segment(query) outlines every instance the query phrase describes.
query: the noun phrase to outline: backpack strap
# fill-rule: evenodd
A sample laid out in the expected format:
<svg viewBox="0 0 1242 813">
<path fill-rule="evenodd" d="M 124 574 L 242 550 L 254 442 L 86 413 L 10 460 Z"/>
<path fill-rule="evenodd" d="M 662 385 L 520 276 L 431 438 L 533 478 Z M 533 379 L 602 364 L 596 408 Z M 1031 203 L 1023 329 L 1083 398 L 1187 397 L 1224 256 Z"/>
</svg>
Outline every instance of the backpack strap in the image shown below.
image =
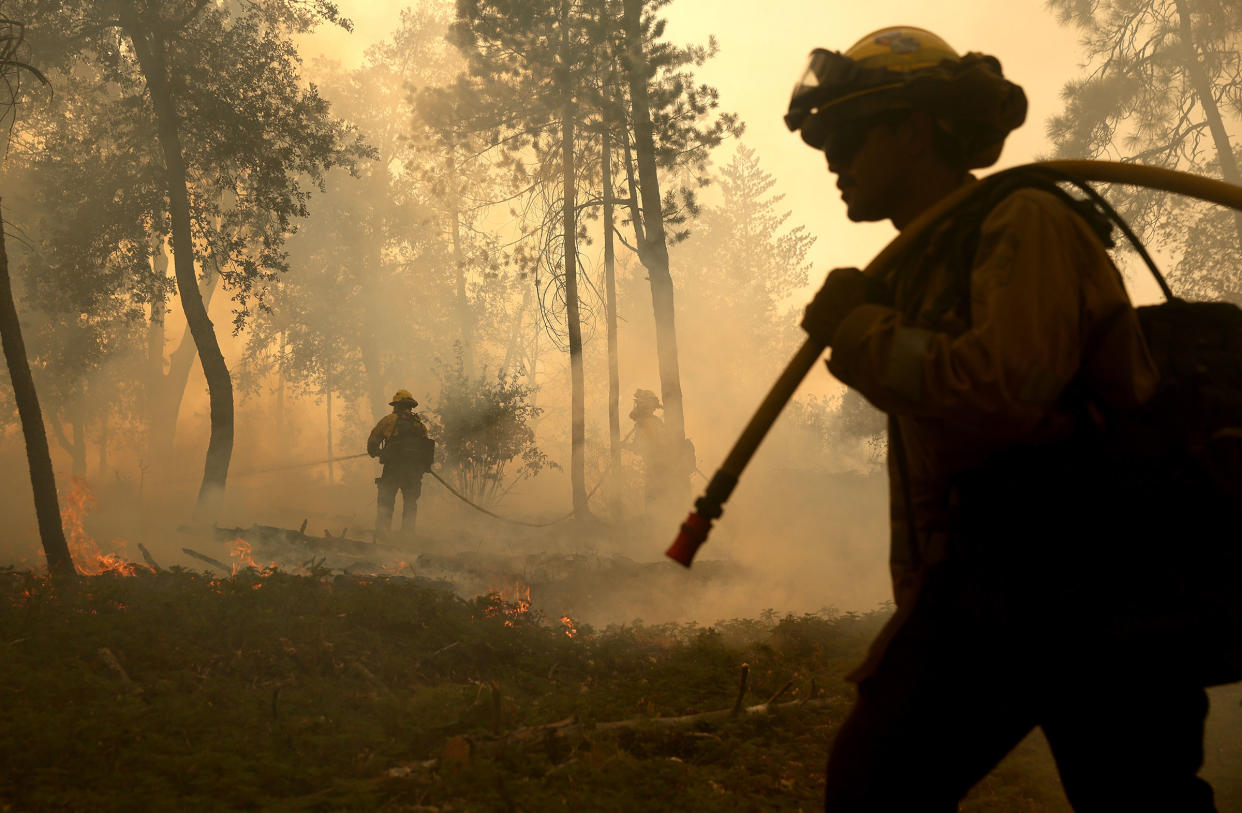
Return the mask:
<svg viewBox="0 0 1242 813">
<path fill-rule="evenodd" d="M 919 264 L 926 268 L 940 260 L 956 271 L 950 284 L 926 313 L 934 320 L 954 309 L 969 324 L 971 320 L 970 283 L 983 222 L 991 211 L 1007 197 L 1019 189 L 1034 188 L 1054 195 L 1086 222 L 1106 249 L 1116 245 L 1112 235 L 1114 224 L 1122 232 L 1144 261 L 1168 301 L 1177 299 L 1141 241 L 1111 205 L 1087 182 L 1068 173 L 1047 167 L 1027 166 L 996 173 L 980 182 L 980 188 L 945 217 L 953 219 L 947 230 L 921 241 L 912 251 L 916 254 L 931 254 Z M 917 568 L 924 552 L 917 529 L 909 472 L 909 464 L 899 423 L 895 418 L 890 426 L 890 443 L 895 445 L 895 459 L 901 481 L 907 528 L 907 540 Z M 1094 423 L 1091 400 L 1076 379 L 1070 386 L 1072 402 L 1076 402 L 1085 426 Z M 1069 194 L 1061 184 L 1073 186 L 1084 193 L 1085 198 L 1077 198 Z"/>
</svg>

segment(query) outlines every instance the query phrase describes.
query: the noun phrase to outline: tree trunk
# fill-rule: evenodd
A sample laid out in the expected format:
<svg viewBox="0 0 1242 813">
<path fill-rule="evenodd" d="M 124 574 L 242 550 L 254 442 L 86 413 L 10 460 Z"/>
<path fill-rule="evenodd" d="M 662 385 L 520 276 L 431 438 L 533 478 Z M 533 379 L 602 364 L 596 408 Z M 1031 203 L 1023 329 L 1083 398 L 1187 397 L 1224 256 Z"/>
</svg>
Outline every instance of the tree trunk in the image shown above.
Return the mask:
<svg viewBox="0 0 1242 813">
<path fill-rule="evenodd" d="M 1212 89 L 1210 78 L 1199 58 L 1193 36 L 1190 16 L 1183 0 L 1174 0 L 1179 17 L 1179 26 L 1187 69 L 1200 104 L 1217 152 L 1223 180 L 1234 185 L 1242 185 L 1242 175 Z M 1242 212 L 1235 210 L 1233 214 L 1240 247 L 1242 249 Z"/>
<path fill-rule="evenodd" d="M 333 485 L 335 477 L 333 456 L 332 392 L 329 384 L 326 388 L 325 402 L 326 406 L 327 439 L 328 473 L 328 484 Z"/>
<path fill-rule="evenodd" d="M 514 321 L 512 333 L 506 347 L 506 353 L 500 369 L 501 374 L 508 375 L 514 364 L 515 360 L 520 360 L 521 340 L 521 329 L 526 311 L 530 304 L 533 289 L 530 285 L 524 289 L 523 298 Z"/>
<path fill-rule="evenodd" d="M 364 373 L 368 403 L 371 411 L 373 421 L 377 421 L 390 411 L 388 403 L 391 392 L 387 391 L 383 377 L 380 354 L 377 348 L 378 343 L 374 336 L 368 333 L 360 338 L 359 346 Z"/>
<path fill-rule="evenodd" d="M 22 336 L 11 285 L 3 232 L 0 227 L 0 337 L 10 377 L 24 437 L 40 537 L 50 573 L 61 576 L 77 574 L 74 566 L 63 531 L 56 485 L 44 423 Z"/>
<path fill-rule="evenodd" d="M 448 169 L 449 183 L 453 184 L 451 212 L 451 238 L 455 276 L 456 305 L 462 356 L 463 372 L 467 380 L 472 380 L 474 373 L 473 342 L 473 328 L 465 282 L 465 259 L 461 244 L 460 181 L 458 177 L 454 153 L 450 152 Z"/>
<path fill-rule="evenodd" d="M 286 418 L 284 365 L 283 361 L 285 353 L 285 331 L 280 331 L 277 335 L 277 362 L 276 369 L 277 379 L 275 411 L 275 433 L 276 447 L 282 455 L 286 450 L 287 433 L 285 429 L 287 422 Z"/>
<path fill-rule="evenodd" d="M 169 200 L 175 275 L 180 298 L 208 386 L 210 409 L 211 431 L 197 503 L 198 511 L 207 519 L 213 511 L 215 499 L 224 491 L 232 451 L 234 427 L 234 408 L 231 378 L 205 305 L 199 294 L 194 260 L 186 167 L 180 139 L 178 119 L 167 74 L 167 58 L 162 41 L 152 41 L 134 6 L 122 2 L 118 8 L 122 28 L 130 38 L 145 80 L 156 116 L 159 140 L 164 159 Z"/>
<path fill-rule="evenodd" d="M 187 324 L 175 350 L 170 354 L 168 373 L 162 373 L 155 406 L 151 418 L 151 425 L 148 458 L 160 464 L 172 461 L 179 411 L 188 383 L 190 372 L 197 354 L 191 330 Z M 198 285 L 198 292 L 205 308 L 210 305 L 219 282 L 219 276 L 209 271 Z M 161 349 L 158 363 L 162 371 L 163 362 Z"/>
<path fill-rule="evenodd" d="M 100 426 L 97 473 L 99 483 L 104 484 L 109 465 L 110 420 L 106 409 L 101 412 L 99 419 Z"/>
<path fill-rule="evenodd" d="M 648 100 L 647 65 L 643 49 L 641 26 L 642 0 L 623 0 L 623 14 L 628 55 L 627 66 L 633 128 L 645 233 L 641 238 L 636 230 L 640 260 L 648 272 L 654 312 L 658 361 L 665 417 L 664 422 L 669 443 L 680 446 L 685 437 L 683 403 L 681 388 L 675 323 L 674 290 L 670 272 L 655 154 L 653 129 Z"/>
<path fill-rule="evenodd" d="M 70 449 L 71 457 L 71 472 L 74 477 L 86 479 L 87 457 L 84 410 L 80 405 L 72 409 L 72 441 Z"/>
<path fill-rule="evenodd" d="M 609 381 L 609 413 L 610 469 L 614 484 L 620 483 L 621 451 L 618 337 L 615 271 L 614 230 L 614 208 L 612 182 L 610 122 L 605 119 L 601 132 L 601 164 L 604 252 L 605 295 Z M 614 516 L 620 512 L 620 490 L 614 485 L 610 490 Z"/>
<path fill-rule="evenodd" d="M 561 68 L 563 81 L 564 105 L 562 115 L 563 211 L 563 246 L 568 340 L 570 359 L 571 381 L 571 466 L 572 506 L 576 518 L 583 519 L 589 515 L 585 482 L 585 415 L 583 349 L 578 304 L 576 239 L 576 188 L 574 142 L 574 119 L 575 111 L 572 92 L 571 51 L 569 28 L 570 2 L 562 2 L 562 39 Z"/>
<path fill-rule="evenodd" d="M 144 406 L 147 420 L 149 445 L 154 434 L 158 411 L 162 403 L 165 378 L 164 367 L 164 348 L 166 337 L 166 309 L 161 287 L 153 284 L 152 288 L 147 336 L 146 379 L 144 389 Z M 153 248 L 149 262 L 153 278 L 165 279 L 167 271 L 167 259 L 161 240 Z"/>
<path fill-rule="evenodd" d="M 539 388 L 537 382 L 537 376 L 540 353 L 540 340 L 543 329 L 538 320 L 532 320 L 533 335 L 529 357 L 528 372 L 528 380 L 530 384 L 530 402 L 532 410 L 538 410 L 538 402 Z"/>
</svg>

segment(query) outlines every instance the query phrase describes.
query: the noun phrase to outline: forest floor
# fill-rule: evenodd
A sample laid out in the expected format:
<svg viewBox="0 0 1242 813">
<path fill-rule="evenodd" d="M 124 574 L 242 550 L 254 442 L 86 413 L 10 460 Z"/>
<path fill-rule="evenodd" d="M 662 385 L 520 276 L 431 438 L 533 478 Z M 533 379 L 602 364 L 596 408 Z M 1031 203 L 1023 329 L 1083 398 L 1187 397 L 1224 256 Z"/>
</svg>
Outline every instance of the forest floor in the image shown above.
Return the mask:
<svg viewBox="0 0 1242 813">
<path fill-rule="evenodd" d="M 545 616 L 522 583 L 467 598 L 446 581 L 418 576 L 334 575 L 312 564 L 305 575 L 248 567 L 231 576 L 141 568 L 56 583 L 28 571 L 0 570 L 0 765 L 0 810 L 347 810 L 466 811 L 819 810 L 826 751 L 851 702 L 852 689 L 841 676 L 857 663 L 885 613 L 779 615 L 773 612 L 711 624 L 619 624 L 597 629 L 564 616 Z M 1068 811 L 1045 746 L 1036 735 L 1021 745 L 965 802 L 963 811 Z M 671 724 L 661 719 L 718 710 L 716 717 Z M 1223 775 L 1238 774 L 1239 754 L 1234 749 L 1231 763 L 1209 768 Z M 1238 693 L 1226 697 L 1237 724 Z M 572 583 L 576 571 L 566 565 L 562 580 Z M 1209 744 L 1209 764 L 1224 746 Z"/>
</svg>

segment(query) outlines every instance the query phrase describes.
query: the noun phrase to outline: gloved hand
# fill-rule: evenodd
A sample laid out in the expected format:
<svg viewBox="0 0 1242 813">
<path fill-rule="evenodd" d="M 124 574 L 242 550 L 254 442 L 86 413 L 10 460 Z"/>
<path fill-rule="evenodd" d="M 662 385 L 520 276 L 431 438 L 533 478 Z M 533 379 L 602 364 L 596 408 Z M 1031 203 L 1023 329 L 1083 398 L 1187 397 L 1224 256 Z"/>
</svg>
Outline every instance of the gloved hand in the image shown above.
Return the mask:
<svg viewBox="0 0 1242 813">
<path fill-rule="evenodd" d="M 811 338 L 829 347 L 836 330 L 847 315 L 857 307 L 863 304 L 883 302 L 885 295 L 885 287 L 880 281 L 865 275 L 857 268 L 836 268 L 829 273 L 822 287 L 805 309 L 801 325 Z"/>
</svg>

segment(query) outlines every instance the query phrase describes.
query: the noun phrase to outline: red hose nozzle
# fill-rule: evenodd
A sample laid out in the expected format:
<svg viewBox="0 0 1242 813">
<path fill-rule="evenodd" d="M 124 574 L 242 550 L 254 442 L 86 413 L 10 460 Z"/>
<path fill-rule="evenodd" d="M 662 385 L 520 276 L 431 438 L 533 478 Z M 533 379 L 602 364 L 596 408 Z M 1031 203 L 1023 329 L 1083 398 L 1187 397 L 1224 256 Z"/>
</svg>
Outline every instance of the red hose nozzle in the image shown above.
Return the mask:
<svg viewBox="0 0 1242 813">
<path fill-rule="evenodd" d="M 706 540 L 712 525 L 711 520 L 703 517 L 696 512 L 691 512 L 681 527 L 680 532 L 666 552 L 667 556 L 685 567 L 689 568 L 698 549 Z"/>
</svg>

